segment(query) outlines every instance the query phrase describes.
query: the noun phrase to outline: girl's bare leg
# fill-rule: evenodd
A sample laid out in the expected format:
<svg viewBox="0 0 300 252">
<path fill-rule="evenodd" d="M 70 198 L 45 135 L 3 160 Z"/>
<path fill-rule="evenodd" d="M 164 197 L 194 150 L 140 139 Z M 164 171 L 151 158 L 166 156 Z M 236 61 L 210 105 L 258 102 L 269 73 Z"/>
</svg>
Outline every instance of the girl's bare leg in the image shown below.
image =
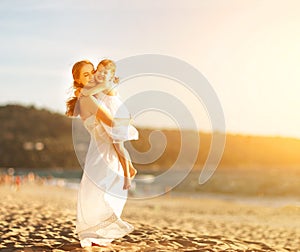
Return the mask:
<svg viewBox="0 0 300 252">
<path fill-rule="evenodd" d="M 114 145 L 114 149 L 115 148 L 120 162 L 123 168 L 124 174 L 124 184 L 123 189 L 126 190 L 130 188 L 131 184 L 131 180 L 133 179 L 137 172 L 130 161 L 126 158 L 126 154 L 129 155 L 126 149 L 124 148 L 123 143 L 115 143 Z"/>
<path fill-rule="evenodd" d="M 124 153 L 124 159 L 128 162 L 129 168 L 130 178 L 133 179 L 137 173 L 137 170 L 134 168 L 130 158 L 130 156 L 128 152 L 122 143 L 122 147 L 123 151 L 122 153 Z M 128 157 L 127 159 L 125 158 Z"/>
<path fill-rule="evenodd" d="M 132 162 L 130 160 L 129 162 L 128 160 L 129 164 L 130 178 L 133 179 L 137 173 L 137 171 L 133 166 Z"/>
<path fill-rule="evenodd" d="M 119 146 L 115 146 L 115 148 L 118 154 L 119 159 L 124 169 L 125 165 L 125 163 L 127 160 L 129 164 L 129 168 L 130 178 L 133 179 L 137 173 L 137 171 L 133 166 L 132 162 L 131 162 L 129 154 L 125 147 L 120 143 L 118 143 L 114 144 Z M 125 158 L 128 157 L 128 159 Z"/>
</svg>

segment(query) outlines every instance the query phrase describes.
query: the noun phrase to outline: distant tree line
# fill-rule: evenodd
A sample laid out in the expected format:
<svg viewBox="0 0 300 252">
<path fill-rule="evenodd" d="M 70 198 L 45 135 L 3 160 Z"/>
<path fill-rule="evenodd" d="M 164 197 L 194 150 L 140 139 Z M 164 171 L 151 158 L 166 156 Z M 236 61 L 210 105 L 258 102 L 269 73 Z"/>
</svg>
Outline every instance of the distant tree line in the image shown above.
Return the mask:
<svg viewBox="0 0 300 252">
<path fill-rule="evenodd" d="M 70 169 L 79 168 L 84 160 L 84 155 L 88 146 L 88 135 L 85 129 L 78 129 L 74 145 L 72 135 L 72 120 L 61 114 L 52 112 L 45 109 L 38 109 L 33 106 L 10 105 L 0 106 L 0 167 L 45 168 L 61 167 Z M 225 166 L 264 165 L 291 165 L 300 164 L 300 139 L 277 137 L 251 136 L 246 135 L 226 134 L 226 145 L 222 160 L 220 164 Z M 167 130 L 165 129 L 160 131 L 165 135 L 167 145 L 162 154 L 157 159 L 150 163 L 146 164 L 137 164 L 138 167 L 164 169 L 169 167 L 175 163 L 181 150 L 179 165 L 185 165 L 191 162 L 190 156 L 200 139 L 200 147 L 195 166 L 201 167 L 205 161 L 209 151 L 212 135 L 207 133 L 188 131 L 184 131 L 185 141 L 185 147 L 181 148 L 182 143 L 181 138 L 181 133 L 177 130 Z M 162 147 L 163 139 L 159 137 L 149 137 L 154 129 L 139 128 L 139 140 L 131 142 L 132 146 L 140 152 L 148 152 L 152 147 L 152 151 L 158 150 Z M 133 152 L 133 160 L 136 156 Z"/>
</svg>

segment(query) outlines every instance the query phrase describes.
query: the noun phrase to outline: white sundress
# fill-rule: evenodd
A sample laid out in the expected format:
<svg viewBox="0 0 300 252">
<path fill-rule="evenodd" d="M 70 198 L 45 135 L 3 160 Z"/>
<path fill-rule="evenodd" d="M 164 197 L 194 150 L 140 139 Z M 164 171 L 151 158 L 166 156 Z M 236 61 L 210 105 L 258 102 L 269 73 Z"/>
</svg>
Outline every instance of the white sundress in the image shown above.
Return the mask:
<svg viewBox="0 0 300 252">
<path fill-rule="evenodd" d="M 84 125 L 90 134 L 91 138 L 87 154 L 85 159 L 84 170 L 78 193 L 76 226 L 75 233 L 77 233 L 80 241 L 81 247 L 86 247 L 91 246 L 92 242 L 101 245 L 107 245 L 117 238 L 120 238 L 135 230 L 133 225 L 121 219 L 122 212 L 127 199 L 128 190 L 123 190 L 124 177 L 122 167 L 112 143 L 138 139 L 138 131 L 131 125 L 121 125 L 111 128 L 101 123 L 97 120 L 95 114 L 85 119 Z M 114 96 L 110 97 L 104 94 L 99 98 L 99 102 L 106 106 L 114 116 L 122 103 L 118 97 Z"/>
</svg>

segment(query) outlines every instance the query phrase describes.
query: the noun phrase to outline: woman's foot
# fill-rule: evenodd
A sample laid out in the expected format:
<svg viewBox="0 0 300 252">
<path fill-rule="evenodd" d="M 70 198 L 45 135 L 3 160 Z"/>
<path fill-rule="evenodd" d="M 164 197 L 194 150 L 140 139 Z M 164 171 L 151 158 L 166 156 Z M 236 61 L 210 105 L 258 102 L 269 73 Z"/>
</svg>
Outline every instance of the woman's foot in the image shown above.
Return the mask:
<svg viewBox="0 0 300 252">
<path fill-rule="evenodd" d="M 110 246 L 110 243 L 105 245 L 101 245 L 97 243 L 91 241 L 95 239 L 91 238 L 86 238 L 80 241 L 80 243 L 82 248 L 97 246 L 100 247 L 104 247 L 106 248 Z"/>
<path fill-rule="evenodd" d="M 96 243 L 92 242 L 91 245 L 92 246 L 102 247 L 106 248 L 110 246 L 108 245 L 100 245 Z"/>
</svg>

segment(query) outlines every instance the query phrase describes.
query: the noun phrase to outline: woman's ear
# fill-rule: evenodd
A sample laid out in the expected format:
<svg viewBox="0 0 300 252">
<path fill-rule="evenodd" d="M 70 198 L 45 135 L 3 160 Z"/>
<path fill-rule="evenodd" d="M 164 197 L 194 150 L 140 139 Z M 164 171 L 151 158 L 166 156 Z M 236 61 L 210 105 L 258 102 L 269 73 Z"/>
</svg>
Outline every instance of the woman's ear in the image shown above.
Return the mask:
<svg viewBox="0 0 300 252">
<path fill-rule="evenodd" d="M 78 85 L 80 83 L 80 79 L 74 79 L 74 80 Z"/>
</svg>

